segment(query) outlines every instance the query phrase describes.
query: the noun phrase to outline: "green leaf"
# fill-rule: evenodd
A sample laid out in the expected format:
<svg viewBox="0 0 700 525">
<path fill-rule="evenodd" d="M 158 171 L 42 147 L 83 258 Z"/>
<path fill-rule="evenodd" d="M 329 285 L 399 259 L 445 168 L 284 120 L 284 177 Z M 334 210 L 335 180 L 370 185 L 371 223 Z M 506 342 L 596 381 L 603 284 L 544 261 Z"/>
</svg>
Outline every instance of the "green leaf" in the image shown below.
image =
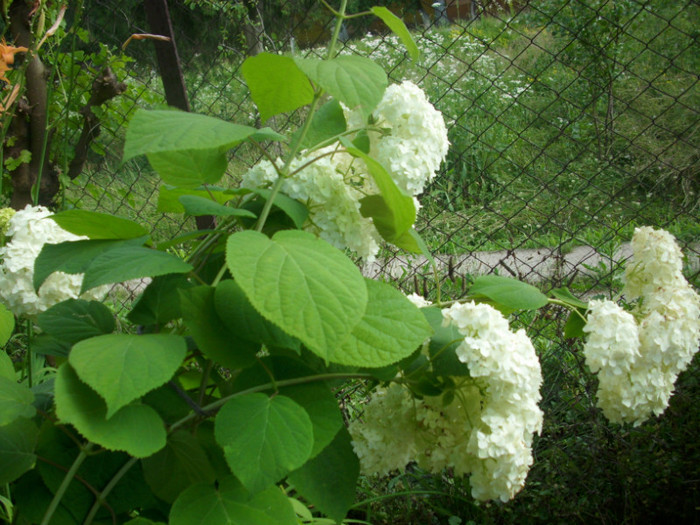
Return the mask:
<svg viewBox="0 0 700 525">
<path fill-rule="evenodd" d="M 346 256 L 326 242 L 307 232 L 299 231 L 280 231 L 271 239 L 260 233 L 251 230 L 232 234 L 228 239 L 226 252 L 227 264 L 232 274 L 254 307 L 267 319 L 278 326 L 286 333 L 301 340 L 309 349 L 324 359 L 329 359 L 336 353 L 338 345 L 359 321 L 363 314 L 367 303 L 367 289 L 360 271 Z"/>
<path fill-rule="evenodd" d="M 111 310 L 106 306 L 96 301 L 88 301 L 77 299 L 69 299 L 53 306 L 40 314 L 37 319 L 37 323 L 43 332 L 55 338 L 72 344 L 82 340 L 101 335 L 108 334 L 114 331 L 116 323 Z"/>
<path fill-rule="evenodd" d="M 86 339 L 75 344 L 69 355 L 69 362 L 82 381 L 98 393 L 105 400 L 108 410 L 105 418 L 110 418 L 121 408 L 171 379 L 185 358 L 186 346 L 184 338 L 171 334 L 152 334 L 142 335 L 120 334 L 109 334 Z"/>
<path fill-rule="evenodd" d="M 134 115 L 127 130 L 123 162 L 140 155 L 187 150 L 226 150 L 249 138 L 279 140 L 284 138 L 269 129 L 260 129 L 230 123 L 217 118 L 175 110 L 150 110 L 138 109 Z"/>
<path fill-rule="evenodd" d="M 7 309 L 4 305 L 0 303 L 0 347 L 4 346 L 13 334 L 15 325 L 15 321 L 13 313 Z"/>
<path fill-rule="evenodd" d="M 203 449 L 195 437 L 187 431 L 179 430 L 168 437 L 166 447 L 155 454 L 143 460 L 143 466 L 145 479 L 155 495 L 166 502 L 171 503 L 188 487 L 196 483 L 215 483 L 215 473 Z"/>
<path fill-rule="evenodd" d="M 301 203 L 279 192 L 275 197 L 273 205 L 281 210 L 291 218 L 297 228 L 301 229 L 303 226 L 308 216 L 308 209 Z M 249 190 L 265 200 L 269 199 L 271 195 L 271 190 L 259 188 L 253 188 Z"/>
<path fill-rule="evenodd" d="M 251 97 L 258 108 L 263 122 L 274 115 L 291 111 L 312 102 L 314 94 L 312 86 L 304 74 L 297 66 L 291 57 L 267 53 L 260 53 L 246 59 L 241 66 L 241 72 L 250 90 Z"/>
<path fill-rule="evenodd" d="M 214 297 L 216 312 L 227 328 L 234 334 L 239 334 L 244 339 L 270 347 L 287 348 L 300 352 L 300 341 L 290 336 L 261 316 L 253 307 L 243 291 L 235 280 L 223 280 L 217 285 Z"/>
<path fill-rule="evenodd" d="M 15 379 L 9 379 L 5 377 L 0 377 L 0 427 L 8 424 L 19 418 L 29 418 L 33 417 L 35 413 L 35 409 L 32 405 L 34 398 L 34 394 L 26 385 L 17 383 Z"/>
<path fill-rule="evenodd" d="M 399 291 L 390 285 L 369 279 L 365 279 L 368 295 L 368 300 L 365 313 L 361 320 L 341 343 L 329 353 L 328 359 L 334 362 L 347 365 L 375 367 L 382 367 L 396 362 L 412 353 L 424 341 L 434 332 L 419 309 L 414 305 Z"/>
<path fill-rule="evenodd" d="M 379 7 L 375 6 L 370 9 L 372 13 L 381 19 L 389 28 L 392 32 L 398 36 L 406 48 L 412 60 L 415 61 L 419 58 L 420 52 L 410 33 L 402 20 L 385 7 Z"/>
<path fill-rule="evenodd" d="M 37 291 L 49 275 L 55 271 L 61 271 L 71 274 L 85 273 L 93 261 L 99 256 L 124 246 L 132 248 L 141 246 L 144 242 L 145 238 L 125 240 L 85 240 L 55 244 L 45 244 L 35 262 L 33 281 L 34 286 Z"/>
<path fill-rule="evenodd" d="M 551 290 L 551 295 L 570 306 L 577 308 L 585 309 L 584 311 L 588 309 L 588 303 L 581 300 L 576 297 L 571 293 L 569 289 L 564 287 Z"/>
<path fill-rule="evenodd" d="M 61 228 L 76 235 L 86 236 L 92 239 L 130 239 L 143 237 L 149 235 L 149 231 L 136 222 L 110 214 L 77 209 L 71 209 L 50 216 Z"/>
<path fill-rule="evenodd" d="M 12 381 L 16 381 L 16 373 L 14 367 L 13 362 L 9 355 L 5 351 L 0 351 L 0 376 Z"/>
<path fill-rule="evenodd" d="M 62 271 L 70 274 L 85 273 L 81 293 L 94 287 L 134 279 L 171 273 L 185 273 L 191 271 L 192 267 L 174 255 L 140 246 L 142 239 L 131 240 L 94 240 L 67 242 L 56 244 L 45 244 L 35 262 L 34 285 L 37 290 L 49 275 L 55 271 Z"/>
<path fill-rule="evenodd" d="M 289 474 L 288 480 L 300 494 L 337 523 L 342 521 L 355 500 L 357 480 L 360 468 L 358 459 L 353 450 L 349 433 L 344 427 L 336 436 L 332 443 L 317 456 L 309 461 L 299 469 Z"/>
<path fill-rule="evenodd" d="M 180 291 L 180 303 L 185 324 L 191 333 L 200 350 L 209 358 L 225 367 L 235 369 L 250 366 L 255 360 L 255 356 L 260 348 L 260 344 L 252 342 L 244 338 L 245 335 L 230 331 L 219 317 L 215 307 L 215 288 L 203 285 Z"/>
<path fill-rule="evenodd" d="M 207 189 L 199 188 L 190 189 L 190 188 L 173 187 L 168 185 L 161 185 L 159 189 L 157 208 L 157 212 L 162 213 L 184 213 L 185 210 L 179 198 L 186 195 L 211 199 L 212 195 L 216 202 L 222 205 L 236 196 L 223 190 L 211 187 Z"/>
<path fill-rule="evenodd" d="M 149 406 L 141 404 L 133 404 L 123 407 L 110 418 L 106 420 L 107 406 L 100 396 L 80 380 L 74 370 L 67 362 L 58 368 L 55 385 L 56 414 L 61 422 L 71 424 L 87 439 L 109 450 L 120 450 L 139 458 L 148 457 L 164 447 L 166 443 L 166 433 L 164 423 L 155 410 Z"/>
<path fill-rule="evenodd" d="M 38 434 L 38 429 L 31 419 L 19 418 L 8 424 L 0 427 L 0 466 L 0 485 L 4 485 L 12 482 L 34 466 L 36 459 L 34 452 Z"/>
<path fill-rule="evenodd" d="M 484 275 L 476 278 L 473 285 L 469 290 L 469 296 L 475 298 L 486 298 L 494 302 L 496 306 L 504 307 L 509 310 L 532 310 L 540 308 L 548 304 L 548 300 L 546 296 L 535 287 L 524 282 L 509 278 L 495 275 Z"/>
<path fill-rule="evenodd" d="M 364 116 L 368 117 L 381 100 L 388 83 L 385 70 L 368 58 L 352 55 L 350 56 L 341 56 L 328 60 L 295 57 L 294 59 L 298 67 L 318 86 L 351 109 L 360 109 Z"/>
<path fill-rule="evenodd" d="M 586 319 L 585 317 L 587 308 L 581 308 L 571 311 L 564 328 L 564 338 L 583 338 L 585 334 L 583 329 L 586 324 Z"/>
<path fill-rule="evenodd" d="M 125 523 L 124 525 L 167 525 L 164 523 L 159 521 L 157 522 L 141 517 L 137 517 Z"/>
<path fill-rule="evenodd" d="M 192 195 L 182 195 L 179 200 L 187 214 L 195 216 L 209 215 L 220 216 L 233 216 L 246 217 L 255 219 L 258 216 L 248 210 L 228 207 L 213 201 L 209 198 Z"/>
<path fill-rule="evenodd" d="M 294 511 L 286 495 L 278 487 L 270 487 L 264 491 L 252 496 L 234 477 L 230 476 L 221 480 L 217 488 L 204 484 L 194 484 L 180 495 L 171 508 L 169 518 L 169 525 L 298 525 Z"/>
<path fill-rule="evenodd" d="M 402 193 L 384 167 L 380 163 L 352 145 L 349 141 L 341 138 L 341 141 L 351 155 L 360 158 L 364 161 L 380 192 L 380 195 L 371 195 L 360 200 L 361 206 L 360 210 L 363 216 L 372 218 L 376 229 L 385 240 L 392 243 L 400 243 L 410 247 L 412 252 L 419 249 L 413 236 L 409 233 L 416 219 L 416 211 L 412 198 Z"/>
<path fill-rule="evenodd" d="M 85 273 L 80 293 L 101 285 L 121 282 L 129 280 L 175 273 L 186 273 L 192 270 L 192 266 L 176 256 L 168 253 L 143 247 L 119 247 L 108 251 L 96 257 L 90 264 Z"/>
<path fill-rule="evenodd" d="M 215 425 L 216 440 L 223 449 L 228 464 L 234 474 L 251 493 L 259 493 L 282 479 L 285 475 L 303 465 L 309 457 L 313 446 L 313 429 L 311 421 L 305 410 L 290 398 L 280 395 L 271 398 L 264 394 L 251 394 L 231 399 L 224 405 L 216 416 Z"/>
<path fill-rule="evenodd" d="M 320 107 L 314 114 L 312 120 L 300 146 L 305 149 L 309 149 L 326 141 L 334 138 L 346 131 L 347 125 L 343 110 L 339 102 L 335 99 L 331 99 Z M 301 128 L 292 135 L 293 140 L 301 133 Z"/>
<path fill-rule="evenodd" d="M 304 408 L 310 418 L 313 428 L 314 444 L 309 458 L 313 458 L 329 445 L 338 432 L 343 426 L 343 419 L 336 397 L 325 382 L 316 382 L 299 385 L 289 386 L 280 388 L 279 393 L 290 398 Z M 277 380 L 282 380 L 314 375 L 312 370 L 300 362 L 290 358 L 282 357 L 273 357 L 272 362 L 272 367 Z"/>
<path fill-rule="evenodd" d="M 445 377 L 460 376 L 469 376 L 469 370 L 466 364 L 461 362 L 458 358 L 455 352 L 456 348 L 463 342 L 464 336 L 460 334 L 457 328 L 452 325 L 447 326 L 443 326 L 443 316 L 439 307 L 430 307 L 420 309 L 434 331 L 434 335 L 430 338 L 429 351 L 433 370 L 437 375 Z"/>
<path fill-rule="evenodd" d="M 147 325 L 164 324 L 181 317 L 180 300 L 179 290 L 193 287 L 192 283 L 183 274 L 168 274 L 155 277 L 140 296 L 127 316 L 128 320 L 135 324 Z"/>
<path fill-rule="evenodd" d="M 73 344 L 68 342 L 58 339 L 47 334 L 38 334 L 33 340 L 31 350 L 34 353 L 42 355 L 50 355 L 54 356 L 67 357 Z"/>
<path fill-rule="evenodd" d="M 228 166 L 228 161 L 225 151 L 218 149 L 188 149 L 184 150 L 168 151 L 157 153 L 148 153 L 147 157 L 150 164 L 164 183 L 178 187 L 189 188 L 194 188 L 204 184 L 216 184 L 223 176 Z"/>
</svg>

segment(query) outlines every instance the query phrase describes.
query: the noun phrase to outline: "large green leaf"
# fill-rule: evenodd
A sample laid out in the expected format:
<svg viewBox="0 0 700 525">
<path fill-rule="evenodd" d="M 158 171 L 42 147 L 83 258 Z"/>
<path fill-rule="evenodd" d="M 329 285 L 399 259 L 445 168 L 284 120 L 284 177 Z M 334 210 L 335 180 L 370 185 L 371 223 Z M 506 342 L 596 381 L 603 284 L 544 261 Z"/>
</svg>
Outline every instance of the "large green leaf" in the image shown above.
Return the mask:
<svg viewBox="0 0 700 525">
<path fill-rule="evenodd" d="M 215 288 L 203 285 L 180 291 L 180 301 L 183 318 L 200 350 L 210 359 L 226 367 L 234 369 L 250 366 L 255 360 L 255 356 L 260 348 L 260 344 L 250 341 L 244 335 L 229 330 L 219 317 L 215 307 Z"/>
<path fill-rule="evenodd" d="M 475 298 L 486 298 L 495 304 L 494 306 L 510 310 L 532 310 L 540 308 L 548 304 L 548 300 L 546 296 L 535 287 L 518 280 L 495 275 L 484 275 L 476 278 L 473 285 L 469 288 L 469 296 Z"/>
<path fill-rule="evenodd" d="M 352 55 L 348 56 L 341 56 L 328 60 L 295 57 L 294 59 L 298 67 L 318 86 L 351 109 L 360 109 L 364 116 L 368 117 L 381 100 L 388 83 L 386 74 L 382 67 L 365 57 Z"/>
<path fill-rule="evenodd" d="M 369 10 L 378 17 L 390 28 L 392 32 L 398 36 L 406 48 L 412 60 L 415 61 L 419 58 L 420 52 L 410 33 L 402 20 L 385 7 L 379 7 L 375 6 Z"/>
<path fill-rule="evenodd" d="M 153 455 L 143 460 L 144 477 L 154 494 L 170 504 L 188 487 L 196 483 L 205 483 L 210 484 L 215 481 L 215 472 L 197 439 L 190 432 L 180 430 L 170 435 L 165 448 Z"/>
<path fill-rule="evenodd" d="M 0 347 L 4 346 L 13 334 L 15 323 L 15 321 L 13 313 L 7 309 L 4 305 L 0 303 Z"/>
<path fill-rule="evenodd" d="M 309 81 L 291 57 L 267 53 L 261 53 L 254 56 L 248 57 L 242 64 L 241 71 L 251 93 L 251 97 L 258 108 L 262 122 L 277 114 L 292 111 L 300 107 L 311 103 L 314 95 L 313 89 Z"/>
<path fill-rule="evenodd" d="M 37 441 L 38 429 L 31 419 L 19 418 L 8 424 L 0 427 L 0 470 L 0 485 L 4 485 L 13 481 L 32 468 L 36 460 L 34 449 Z"/>
<path fill-rule="evenodd" d="M 192 266 L 176 256 L 168 253 L 142 247 L 119 247 L 96 257 L 86 270 L 82 285 L 81 293 L 90 289 L 104 284 L 108 284 L 146 277 L 151 277 L 174 273 L 186 273 L 192 270 Z"/>
<path fill-rule="evenodd" d="M 107 407 L 103 399 L 87 385 L 80 380 L 74 370 L 67 362 L 58 368 L 55 387 L 56 414 L 61 422 L 71 424 L 87 439 L 109 450 L 120 450 L 139 458 L 148 457 L 164 447 L 166 443 L 166 430 L 162 420 L 154 409 L 149 406 L 141 404 L 133 404 L 123 407 L 110 418 L 106 419 Z"/>
<path fill-rule="evenodd" d="M 294 511 L 286 495 L 278 487 L 270 487 L 265 491 L 252 495 L 234 477 L 230 476 L 221 480 L 216 488 L 210 485 L 202 484 L 194 484 L 180 495 L 171 508 L 169 519 L 169 525 L 298 525 Z"/>
<path fill-rule="evenodd" d="M 172 334 L 152 334 L 142 335 L 120 334 L 109 334 L 86 339 L 75 344 L 69 356 L 69 362 L 82 381 L 102 396 L 108 408 L 106 416 L 109 419 L 121 408 L 171 379 L 183 361 L 186 353 L 186 343 L 182 337 Z"/>
<path fill-rule="evenodd" d="M 96 336 L 108 334 L 114 331 L 116 325 L 114 316 L 108 307 L 96 301 L 88 301 L 76 299 L 69 299 L 53 306 L 40 314 L 37 319 L 37 323 L 44 333 L 62 341 L 73 343 Z"/>
<path fill-rule="evenodd" d="M 219 317 L 230 331 L 245 339 L 270 347 L 289 348 L 296 351 L 300 351 L 300 342 L 284 332 L 278 327 L 265 319 L 260 314 L 252 305 L 236 281 L 230 279 L 222 281 L 217 285 L 214 297 L 216 311 Z"/>
<path fill-rule="evenodd" d="M 326 242 L 304 231 L 280 231 L 271 239 L 260 233 L 251 230 L 232 234 L 227 241 L 227 264 L 232 274 L 255 308 L 267 319 L 282 328 L 284 332 L 298 338 L 311 350 L 324 359 L 330 359 L 337 351 L 337 346 L 359 321 L 363 314 L 367 303 L 367 290 L 360 272 L 350 259 Z"/>
<path fill-rule="evenodd" d="M 287 474 L 304 464 L 309 457 L 313 446 L 313 429 L 311 421 L 305 410 L 290 398 L 280 395 L 271 398 L 264 394 L 251 394 L 230 399 L 222 408 L 216 416 L 215 425 L 216 440 L 223 449 L 228 464 L 234 474 L 251 493 L 259 493 L 280 480 Z"/>
<path fill-rule="evenodd" d="M 320 510 L 338 523 L 344 519 L 348 511 L 355 501 L 357 480 L 360 468 L 358 459 L 353 450 L 349 433 L 344 427 L 336 436 L 332 443 L 317 456 L 309 461 L 299 469 L 289 474 L 288 480 L 301 495 L 313 504 Z"/>
<path fill-rule="evenodd" d="M 181 317 L 179 289 L 188 289 L 193 286 L 185 275 L 179 274 L 169 274 L 155 277 L 139 297 L 127 316 L 128 320 L 136 324 L 146 325 L 163 324 Z"/>
<path fill-rule="evenodd" d="M 231 216 L 246 217 L 255 219 L 258 216 L 248 210 L 229 207 L 214 201 L 210 198 L 193 195 L 182 195 L 179 200 L 187 214 L 195 216 L 209 215 L 218 216 Z"/>
<path fill-rule="evenodd" d="M 150 110 L 138 109 L 131 120 L 126 135 L 123 161 L 128 160 L 139 155 L 186 150 L 223 150 L 228 149 L 249 138 L 255 138 L 259 140 L 280 140 L 284 138 L 267 128 L 261 130 L 246 126 L 234 124 L 217 118 L 191 113 L 173 110 Z"/>
<path fill-rule="evenodd" d="M 148 230 L 136 222 L 110 214 L 77 209 L 71 209 L 50 216 L 61 228 L 73 234 L 86 236 L 92 239 L 125 239 L 140 238 L 149 234 Z"/>
<path fill-rule="evenodd" d="M 37 290 L 49 275 L 57 270 L 70 274 L 85 273 L 80 293 L 100 285 L 121 282 L 132 279 L 162 275 L 170 273 L 185 273 L 191 271 L 192 267 L 174 255 L 140 246 L 142 239 L 132 240 L 94 240 L 67 242 L 56 244 L 45 244 L 35 262 L 35 270 L 33 280 L 34 285 Z"/>
<path fill-rule="evenodd" d="M 17 383 L 15 379 L 10 379 L 0 376 L 0 427 L 8 424 L 19 418 L 28 418 L 33 417 L 35 413 L 35 408 L 31 405 L 34 400 L 34 395 L 30 389 L 24 384 Z"/>
<path fill-rule="evenodd" d="M 34 286 L 37 291 L 46 278 L 55 271 L 61 271 L 71 274 L 85 273 L 96 258 L 101 255 L 125 246 L 132 248 L 140 247 L 145 242 L 145 238 L 124 240 L 85 240 L 55 244 L 45 244 L 35 261 L 33 281 Z"/>
<path fill-rule="evenodd" d="M 228 166 L 228 161 L 225 151 L 218 149 L 189 149 L 185 150 L 168 151 L 157 153 L 149 153 L 147 157 L 149 162 L 164 183 L 178 187 L 189 188 L 194 188 L 204 184 L 216 184 L 223 176 Z"/>
<path fill-rule="evenodd" d="M 390 285 L 382 282 L 366 279 L 368 298 L 366 310 L 362 319 L 339 345 L 327 357 L 332 361 L 341 364 L 370 367 L 382 367 L 396 362 L 409 355 L 423 342 L 432 335 L 433 331 L 421 311 L 400 292 Z"/>
</svg>

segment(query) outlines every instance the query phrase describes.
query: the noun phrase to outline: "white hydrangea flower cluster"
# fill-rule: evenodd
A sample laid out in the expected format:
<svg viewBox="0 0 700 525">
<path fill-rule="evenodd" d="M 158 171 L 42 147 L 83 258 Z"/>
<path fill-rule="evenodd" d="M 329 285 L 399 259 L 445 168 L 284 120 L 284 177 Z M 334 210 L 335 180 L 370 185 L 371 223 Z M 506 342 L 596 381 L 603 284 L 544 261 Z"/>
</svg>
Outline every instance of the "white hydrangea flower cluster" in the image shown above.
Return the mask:
<svg viewBox="0 0 700 525">
<path fill-rule="evenodd" d="M 400 84 L 394 84 L 388 87 L 383 98 L 373 114 L 377 126 L 391 129 L 391 135 L 381 135 L 371 134 L 371 152 L 379 162 L 387 168 L 396 184 L 405 194 L 414 196 L 422 193 L 425 187 L 434 177 L 447 153 L 449 145 L 445 123 L 441 113 L 435 109 L 421 89 L 410 81 L 405 81 Z"/>
<path fill-rule="evenodd" d="M 659 415 L 667 408 L 678 374 L 687 368 L 698 349 L 700 338 L 700 298 L 681 274 L 682 255 L 672 236 L 666 232 L 646 227 L 636 229 L 632 242 L 633 260 L 626 270 L 626 285 L 623 291 L 628 298 L 639 298 L 638 304 L 630 314 L 611 301 L 592 301 L 589 306 L 588 321 L 584 330 L 588 335 L 584 350 L 587 364 L 599 377 L 598 405 L 611 422 L 641 424 L 653 414 Z"/>
<path fill-rule="evenodd" d="M 541 433 L 543 414 L 537 405 L 541 398 L 539 391 L 542 381 L 541 367 L 535 350 L 524 330 L 510 331 L 507 321 L 502 314 L 489 305 L 471 302 L 463 304 L 456 303 L 442 312 L 445 322 L 455 325 L 465 339 L 456 350 L 457 357 L 469 367 L 470 374 L 482 387 L 484 397 L 481 418 L 470 438 L 468 451 L 480 460 L 479 468 L 472 471 L 471 481 L 473 497 L 480 500 L 500 498 L 503 502 L 511 499 L 522 487 L 533 460 L 531 448 L 534 433 Z"/>
<path fill-rule="evenodd" d="M 364 195 L 344 178 L 353 174 L 348 169 L 353 159 L 346 153 L 336 152 L 310 164 L 293 176 L 284 180 L 280 190 L 288 196 L 304 203 L 309 210 L 309 219 L 305 229 L 318 235 L 331 244 L 341 249 L 349 248 L 365 259 L 371 260 L 379 250 L 380 237 L 371 220 L 361 215 L 359 201 Z M 246 173 L 241 186 L 249 188 L 270 186 L 277 180 L 278 174 L 270 161 L 263 160 Z M 295 159 L 291 163 L 290 167 L 293 172 L 314 158 L 327 153 L 332 153 L 336 146 L 332 146 Z"/>
<path fill-rule="evenodd" d="M 34 291 L 33 283 L 34 265 L 36 259 L 45 243 L 58 243 L 88 238 L 74 235 L 62 229 L 52 220 L 46 219 L 52 214 L 45 206 L 29 206 L 15 213 L 8 222 L 7 236 L 12 238 L 5 246 L 0 248 L 0 298 L 15 315 L 21 316 L 34 317 L 55 304 L 67 299 L 78 297 L 82 283 L 83 274 L 70 275 L 60 272 L 55 272 L 49 276 L 39 289 L 38 293 Z M 102 286 L 88 291 L 80 297 L 86 299 L 102 299 L 110 287 Z"/>
<path fill-rule="evenodd" d="M 539 388 L 542 380 L 539 362 L 531 343 L 523 331 L 511 332 L 504 317 L 489 305 L 456 304 L 442 311 L 445 323 L 454 324 L 465 339 L 456 351 L 459 359 L 468 365 L 471 377 L 455 377 L 455 400 L 445 407 L 441 397 L 414 398 L 406 388 L 397 384 L 377 390 L 371 397 L 362 420 L 357 420 L 349 425 L 354 447 L 365 473 L 383 473 L 402 468 L 412 460 L 427 471 L 438 472 L 449 467 L 458 475 L 471 473 L 472 496 L 479 500 L 499 499 L 506 501 L 512 498 L 522 487 L 533 459 L 531 449 L 533 433 L 541 431 L 542 413 L 536 404 L 540 399 Z"/>
<path fill-rule="evenodd" d="M 293 175 L 283 182 L 281 191 L 291 197 L 305 203 L 309 209 L 309 217 L 305 229 L 317 234 L 338 248 L 349 248 L 368 262 L 372 261 L 379 250 L 380 237 L 371 220 L 361 216 L 359 200 L 368 195 L 377 194 L 378 190 L 371 176 L 367 173 L 363 162 L 354 160 L 351 156 L 338 150 L 341 146 L 337 143 L 319 150 L 306 152 L 292 161 L 290 168 Z M 408 195 L 415 197 L 434 176 L 446 154 L 448 147 L 447 132 L 442 115 L 427 100 L 424 93 L 411 82 L 389 86 L 375 112 L 374 119 L 387 133 L 370 133 L 371 154 L 387 168 L 398 187 Z M 249 188 L 271 186 L 279 176 L 270 161 L 264 159 L 243 175 L 242 186 Z M 350 129 L 365 127 L 359 111 L 345 111 Z M 295 171 L 319 156 L 323 157 L 295 173 Z"/>
</svg>

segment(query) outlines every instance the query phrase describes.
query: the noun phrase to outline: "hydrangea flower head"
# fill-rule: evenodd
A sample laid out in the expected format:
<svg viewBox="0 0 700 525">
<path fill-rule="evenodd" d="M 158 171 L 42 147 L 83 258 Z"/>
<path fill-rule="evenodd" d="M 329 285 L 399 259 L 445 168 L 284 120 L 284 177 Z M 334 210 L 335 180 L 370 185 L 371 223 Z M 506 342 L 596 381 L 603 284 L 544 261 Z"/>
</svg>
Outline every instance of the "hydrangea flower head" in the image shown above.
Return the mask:
<svg viewBox="0 0 700 525">
<path fill-rule="evenodd" d="M 632 261 L 627 265 L 625 276 L 625 286 L 623 292 L 629 300 L 651 295 L 661 288 L 682 286 L 685 280 L 682 274 L 682 253 L 673 236 L 664 230 L 656 230 L 650 227 L 636 228 L 631 242 L 633 253 Z"/>
<path fill-rule="evenodd" d="M 632 423 L 637 427 L 653 414 L 660 415 L 667 408 L 678 374 L 687 368 L 698 349 L 700 338 L 700 298 L 681 274 L 682 255 L 674 239 L 669 233 L 645 227 L 636 229 L 632 244 L 634 255 L 626 273 L 625 296 L 639 300 L 633 312 L 629 313 L 611 301 L 594 301 L 590 302 L 587 324 L 584 330 L 587 334 L 584 352 L 588 366 L 599 375 L 598 405 L 610 421 L 617 423 Z"/>
<path fill-rule="evenodd" d="M 66 274 L 62 272 L 54 272 L 45 281 L 36 293 L 33 285 L 34 265 L 35 261 L 45 243 L 58 243 L 86 239 L 72 234 L 62 229 L 52 220 L 48 219 L 51 213 L 46 207 L 29 205 L 16 213 L 9 220 L 7 234 L 12 240 L 0 249 L 0 298 L 16 316 L 34 317 L 55 304 L 70 298 L 101 299 L 107 292 L 109 286 L 97 287 L 80 295 L 83 274 Z"/>
</svg>

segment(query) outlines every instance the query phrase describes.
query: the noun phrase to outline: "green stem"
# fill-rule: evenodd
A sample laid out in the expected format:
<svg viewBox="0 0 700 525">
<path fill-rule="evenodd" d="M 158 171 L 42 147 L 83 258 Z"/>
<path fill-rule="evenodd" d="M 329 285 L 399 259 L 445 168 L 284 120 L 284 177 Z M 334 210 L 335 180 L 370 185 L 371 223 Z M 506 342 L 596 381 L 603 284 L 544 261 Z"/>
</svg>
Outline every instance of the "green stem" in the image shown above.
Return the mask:
<svg viewBox="0 0 700 525">
<path fill-rule="evenodd" d="M 47 509 L 41 522 L 41 525 L 48 525 L 61 500 L 65 493 L 73 478 L 95 444 L 89 443 L 87 445 L 81 448 L 80 452 L 69 469 L 54 496 Z"/>
<path fill-rule="evenodd" d="M 333 59 L 336 53 L 336 46 L 343 22 L 345 18 L 345 13 L 347 5 L 347 0 L 341 0 L 341 5 L 338 11 L 332 13 L 335 15 L 336 19 L 334 30 L 332 34 L 331 40 L 329 45 L 327 59 Z"/>
<path fill-rule="evenodd" d="M 138 460 L 138 458 L 130 458 L 113 477 L 97 497 L 84 522 L 84 525 L 90 525 L 99 509 L 104 503 L 108 495 L 121 479 L 131 468 Z"/>
<path fill-rule="evenodd" d="M 31 350 L 32 346 L 33 332 L 33 325 L 31 321 L 27 321 L 27 346 L 26 351 L 27 373 L 28 385 L 31 389 L 33 385 L 33 362 Z"/>
<path fill-rule="evenodd" d="M 370 379 L 374 377 L 370 374 L 366 373 L 355 373 L 351 374 L 343 373 L 329 373 L 312 376 L 307 376 L 267 383 L 243 390 L 222 398 L 208 405 L 202 407 L 202 411 L 209 413 L 213 412 L 231 399 L 244 395 L 291 386 L 327 380 L 342 379 Z M 191 413 L 171 425 L 168 432 L 171 433 L 196 417 L 198 414 Z"/>
</svg>

